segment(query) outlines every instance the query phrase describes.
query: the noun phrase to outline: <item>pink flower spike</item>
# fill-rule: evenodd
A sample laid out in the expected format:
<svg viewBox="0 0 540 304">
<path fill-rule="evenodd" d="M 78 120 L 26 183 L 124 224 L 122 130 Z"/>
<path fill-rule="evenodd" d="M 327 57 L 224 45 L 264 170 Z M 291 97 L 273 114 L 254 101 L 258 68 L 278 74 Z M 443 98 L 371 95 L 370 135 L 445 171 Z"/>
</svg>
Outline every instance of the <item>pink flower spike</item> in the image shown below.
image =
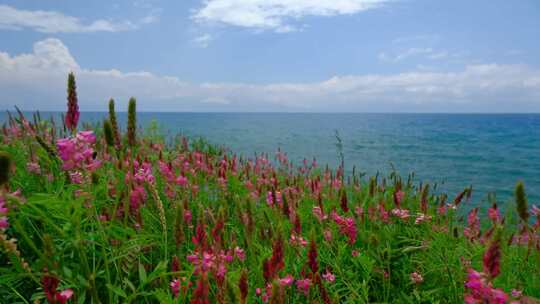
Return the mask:
<svg viewBox="0 0 540 304">
<path fill-rule="evenodd" d="M 306 297 L 309 293 L 309 291 L 311 284 L 311 280 L 309 279 L 301 279 L 303 280 L 298 280 L 296 281 L 296 285 L 299 291 L 301 291 Z"/>
<path fill-rule="evenodd" d="M 56 294 L 56 301 L 57 299 L 58 303 L 63 304 L 67 303 L 67 302 L 73 295 L 73 290 L 71 289 L 66 289 L 61 292 Z"/>
<path fill-rule="evenodd" d="M 333 283 L 335 280 L 335 275 L 331 273 L 331 272 L 327 270 L 326 273 L 325 273 L 322 275 L 323 279 L 327 281 L 328 282 Z"/>
<path fill-rule="evenodd" d="M 176 296 L 177 298 L 180 290 L 180 284 L 181 284 L 180 280 L 176 279 L 172 281 L 171 281 L 170 285 L 171 291 L 176 299 Z"/>
<path fill-rule="evenodd" d="M 235 254 L 235 255 L 240 261 L 244 261 L 245 259 L 245 253 L 243 249 L 237 246 L 234 250 Z"/>
<path fill-rule="evenodd" d="M 410 274 L 410 278 L 413 283 L 415 284 L 419 284 L 423 282 L 423 280 L 424 280 L 422 275 L 416 272 L 414 272 Z"/>
<path fill-rule="evenodd" d="M 279 279 L 279 282 L 281 286 L 289 286 L 293 284 L 294 278 L 289 274 L 283 278 Z"/>
</svg>

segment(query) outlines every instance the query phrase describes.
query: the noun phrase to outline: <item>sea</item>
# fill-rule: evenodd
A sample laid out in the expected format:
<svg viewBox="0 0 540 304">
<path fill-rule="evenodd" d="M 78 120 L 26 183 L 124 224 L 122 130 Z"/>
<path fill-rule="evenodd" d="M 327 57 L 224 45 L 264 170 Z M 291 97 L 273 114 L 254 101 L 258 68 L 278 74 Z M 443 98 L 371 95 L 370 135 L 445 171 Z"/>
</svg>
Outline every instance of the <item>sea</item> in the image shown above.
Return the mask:
<svg viewBox="0 0 540 304">
<path fill-rule="evenodd" d="M 469 204 L 481 206 L 488 204 L 487 193 L 494 193 L 499 202 L 512 202 L 515 183 L 523 180 L 530 203 L 540 205 L 540 114 L 422 114 L 310 113 L 156 113 L 138 113 L 138 124 L 143 127 L 158 126 L 162 132 L 171 138 L 177 134 L 193 137 L 202 137 L 211 143 L 226 147 L 233 153 L 251 158 L 257 153 L 268 153 L 272 158 L 280 148 L 296 164 L 300 165 L 304 158 L 310 161 L 315 157 L 320 167 L 327 165 L 335 168 L 340 162 L 340 152 L 343 156 L 345 167 L 349 173 L 354 166 L 358 172 L 365 172 L 366 176 L 378 174 L 388 174 L 395 170 L 405 177 L 414 171 L 415 182 L 437 183 L 438 191 L 446 192 L 451 197 L 472 184 L 473 195 Z M 108 114 L 104 112 L 81 112 L 81 121 L 88 123 L 100 123 Z M 125 128 L 127 113 L 118 113 L 120 124 Z M 60 113 L 44 112 L 42 116 L 58 116 Z M 7 114 L 0 114 L 0 121 L 5 121 Z"/>
</svg>

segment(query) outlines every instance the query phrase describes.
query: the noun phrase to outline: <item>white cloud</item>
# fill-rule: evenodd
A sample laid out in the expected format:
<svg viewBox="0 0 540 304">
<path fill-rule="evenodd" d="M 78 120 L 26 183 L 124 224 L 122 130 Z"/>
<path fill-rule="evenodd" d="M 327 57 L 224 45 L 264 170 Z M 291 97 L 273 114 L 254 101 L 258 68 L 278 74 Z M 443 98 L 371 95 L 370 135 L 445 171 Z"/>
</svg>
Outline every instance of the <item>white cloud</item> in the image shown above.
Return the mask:
<svg viewBox="0 0 540 304">
<path fill-rule="evenodd" d="M 415 58 L 419 59 L 440 60 L 450 60 L 454 61 L 462 59 L 467 55 L 463 52 L 458 52 L 450 51 L 442 49 L 436 49 L 429 47 L 411 47 L 413 48 L 403 49 L 399 51 L 389 52 L 382 52 L 378 54 L 378 58 L 380 61 L 396 63 L 408 59 Z"/>
<path fill-rule="evenodd" d="M 347 15 L 355 14 L 359 12 L 378 7 L 390 0 L 206 0 L 201 8 L 195 11 L 192 17 L 196 22 L 215 23 L 219 23 L 236 26 L 250 28 L 266 30 L 273 30 L 277 32 L 288 32 L 296 30 L 296 26 L 289 24 L 292 19 L 296 21 L 307 16 L 324 16 Z"/>
<path fill-rule="evenodd" d="M 207 48 L 212 40 L 214 39 L 212 35 L 208 34 L 204 34 L 202 35 L 197 37 L 192 40 L 193 43 L 197 46 L 203 48 Z"/>
<path fill-rule="evenodd" d="M 81 109 L 86 110 L 104 110 L 109 97 L 115 97 L 122 109 L 130 96 L 137 96 L 140 110 L 169 111 L 210 111 L 214 110 L 225 111 L 388 111 L 460 112 L 483 111 L 496 112 L 523 112 L 540 111 L 540 70 L 522 65 L 503 65 L 495 64 L 471 65 L 455 72 L 418 71 L 386 75 L 373 74 L 369 75 L 336 76 L 324 81 L 308 83 L 283 83 L 261 84 L 233 83 L 204 83 L 200 84 L 185 82 L 175 77 L 161 76 L 146 72 L 125 72 L 117 70 L 92 70 L 79 66 L 65 45 L 59 39 L 47 39 L 35 43 L 33 52 L 28 54 L 12 55 L 0 51 L 0 89 L 2 93 L 0 108 L 11 109 L 15 104 L 26 110 L 64 110 L 66 75 L 70 70 L 76 73 Z"/>
<path fill-rule="evenodd" d="M 401 61 L 410 57 L 421 55 L 431 54 L 435 51 L 431 48 L 410 48 L 405 50 L 404 50 L 395 54 L 380 53 L 378 56 L 379 59 L 383 61 L 396 62 Z"/>
<path fill-rule="evenodd" d="M 138 29 L 138 24 L 129 21 L 115 22 L 108 20 L 100 19 L 85 23 L 78 18 L 65 15 L 60 12 L 35 10 L 36 11 L 18 9 L 7 5 L 0 5 L 0 29 L 9 30 L 31 29 L 39 32 L 48 33 L 63 33 L 86 32 L 97 32 L 101 31 L 108 32 L 114 32 Z M 148 23 L 157 21 L 158 16 L 154 13 L 143 18 L 139 23 Z"/>
</svg>

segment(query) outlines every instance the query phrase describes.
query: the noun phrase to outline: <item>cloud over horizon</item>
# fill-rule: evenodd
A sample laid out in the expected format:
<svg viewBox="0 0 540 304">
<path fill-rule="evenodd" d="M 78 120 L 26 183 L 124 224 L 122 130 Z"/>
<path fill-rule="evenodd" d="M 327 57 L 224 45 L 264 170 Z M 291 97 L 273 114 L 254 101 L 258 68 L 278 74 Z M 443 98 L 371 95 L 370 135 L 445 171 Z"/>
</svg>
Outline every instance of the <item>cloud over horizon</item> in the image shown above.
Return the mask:
<svg viewBox="0 0 540 304">
<path fill-rule="evenodd" d="M 346 75 L 331 77 L 323 81 L 303 83 L 275 83 L 261 84 L 218 82 L 196 84 L 183 81 L 177 77 L 158 75 L 144 71 L 136 72 L 127 72 L 114 69 L 98 70 L 81 67 L 61 40 L 54 38 L 49 38 L 34 43 L 33 52 L 15 55 L 0 51 L 0 89 L 3 93 L 0 102 L 0 109 L 11 109 L 15 104 L 26 110 L 64 110 L 66 77 L 69 70 L 76 73 L 81 110 L 106 110 L 106 101 L 113 96 L 122 108 L 130 96 L 137 96 L 139 108 L 146 111 L 267 111 L 390 112 L 394 111 L 409 112 L 525 112 L 540 111 L 540 70 L 523 65 L 495 64 L 467 65 L 462 70 L 453 72 L 435 71 L 416 71 L 388 74 Z"/>
</svg>

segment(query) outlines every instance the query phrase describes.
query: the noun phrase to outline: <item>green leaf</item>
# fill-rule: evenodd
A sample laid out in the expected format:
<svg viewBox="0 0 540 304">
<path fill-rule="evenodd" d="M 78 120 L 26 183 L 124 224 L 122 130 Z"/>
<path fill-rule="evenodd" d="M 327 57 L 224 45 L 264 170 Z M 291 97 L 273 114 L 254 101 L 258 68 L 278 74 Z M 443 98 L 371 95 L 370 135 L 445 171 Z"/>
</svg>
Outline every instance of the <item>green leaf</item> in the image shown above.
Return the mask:
<svg viewBox="0 0 540 304">
<path fill-rule="evenodd" d="M 146 271 L 144 267 L 140 262 L 138 267 L 140 283 L 143 284 L 145 284 L 147 280 L 147 276 Z"/>
<path fill-rule="evenodd" d="M 123 289 L 117 286 L 114 286 L 108 283 L 107 282 L 106 286 L 117 295 L 123 298 L 127 298 L 127 296 Z"/>
</svg>

